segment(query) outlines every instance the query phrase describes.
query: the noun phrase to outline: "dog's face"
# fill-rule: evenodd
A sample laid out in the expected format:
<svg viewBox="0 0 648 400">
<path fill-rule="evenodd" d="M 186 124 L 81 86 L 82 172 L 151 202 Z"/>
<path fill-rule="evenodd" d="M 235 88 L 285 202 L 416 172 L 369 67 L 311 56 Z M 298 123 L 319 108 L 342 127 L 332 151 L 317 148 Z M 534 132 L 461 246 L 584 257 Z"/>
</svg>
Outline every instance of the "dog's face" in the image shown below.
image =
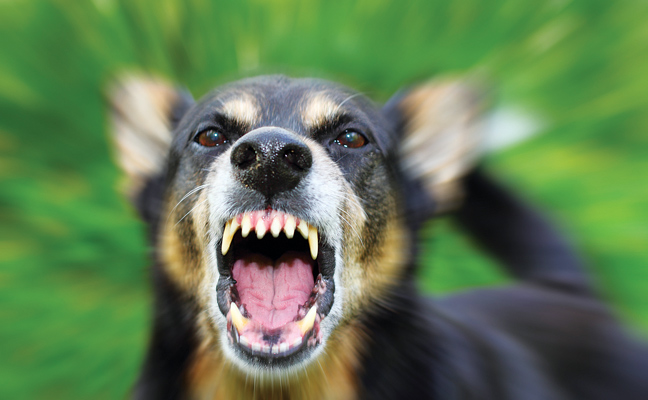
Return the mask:
<svg viewBox="0 0 648 400">
<path fill-rule="evenodd" d="M 150 217 L 157 228 L 157 258 L 171 281 L 196 307 L 195 327 L 200 341 L 245 371 L 271 373 L 301 370 L 326 352 L 328 343 L 355 342 L 348 347 L 359 350 L 363 337 L 357 328 L 366 314 L 387 299 L 391 288 L 402 280 L 411 257 L 412 236 L 404 217 L 407 204 L 403 187 L 411 187 L 405 181 L 420 181 L 430 192 L 449 185 L 465 168 L 437 159 L 422 164 L 446 165 L 441 173 L 433 167 L 408 167 L 402 157 L 416 157 L 421 145 L 411 141 L 421 129 L 431 135 L 449 127 L 425 125 L 431 110 L 420 111 L 420 105 L 434 96 L 427 92 L 413 91 L 385 109 L 376 108 L 367 98 L 339 85 L 314 79 L 291 79 L 273 76 L 248 79 L 218 89 L 195 104 L 179 97 L 176 92 L 147 86 L 150 106 L 140 106 L 156 115 L 171 133 L 154 152 L 136 131 L 152 130 L 144 117 L 120 137 L 120 124 L 129 125 L 128 119 L 141 100 L 129 102 L 127 90 L 114 99 L 121 164 L 130 176 L 133 196 L 144 194 L 147 181 L 165 175 L 165 190 L 159 194 L 162 206 Z M 147 159 L 148 169 L 136 165 Z M 444 151 L 457 153 L 446 145 Z M 172 117 L 182 115 L 175 124 Z"/>
<path fill-rule="evenodd" d="M 381 114 L 364 98 L 342 87 L 313 80 L 289 80 L 285 78 L 255 78 L 215 91 L 189 110 L 177 128 L 170 152 L 169 188 L 164 201 L 169 221 L 162 228 L 162 257 L 170 272 L 196 299 L 204 313 L 201 322 L 204 334 L 217 337 L 227 357 L 244 368 L 288 368 L 309 361 L 320 353 L 337 326 L 361 314 L 368 293 L 382 292 L 386 284 L 397 281 L 398 267 L 408 249 L 406 233 L 398 220 L 398 190 L 396 178 L 389 162 L 390 137 Z"/>
</svg>

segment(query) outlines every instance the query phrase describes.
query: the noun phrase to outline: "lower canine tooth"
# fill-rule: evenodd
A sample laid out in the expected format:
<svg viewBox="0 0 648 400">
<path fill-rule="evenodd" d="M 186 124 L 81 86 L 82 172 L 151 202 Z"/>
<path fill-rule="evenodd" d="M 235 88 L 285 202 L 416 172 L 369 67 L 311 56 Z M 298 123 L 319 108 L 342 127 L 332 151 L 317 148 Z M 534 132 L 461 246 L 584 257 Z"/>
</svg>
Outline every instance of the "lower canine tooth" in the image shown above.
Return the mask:
<svg viewBox="0 0 648 400">
<path fill-rule="evenodd" d="M 249 344 L 249 343 L 248 339 L 244 336 L 240 336 L 239 343 L 240 341 L 240 344 L 247 347 Z"/>
<path fill-rule="evenodd" d="M 235 304 L 232 301 L 230 308 L 230 313 L 232 321 L 232 322 L 238 331 L 241 332 L 246 326 L 249 322 L 248 318 L 243 317 L 241 313 Z"/>
<path fill-rule="evenodd" d="M 318 233 L 316 228 L 310 225 L 308 235 L 308 239 L 310 250 L 311 255 L 313 260 L 317 259 L 318 251 Z"/>
<path fill-rule="evenodd" d="M 314 324 L 315 319 L 317 310 L 317 306 L 315 304 L 308 312 L 306 316 L 301 320 L 296 322 L 297 326 L 299 327 L 300 331 L 303 335 L 312 329 Z"/>
</svg>

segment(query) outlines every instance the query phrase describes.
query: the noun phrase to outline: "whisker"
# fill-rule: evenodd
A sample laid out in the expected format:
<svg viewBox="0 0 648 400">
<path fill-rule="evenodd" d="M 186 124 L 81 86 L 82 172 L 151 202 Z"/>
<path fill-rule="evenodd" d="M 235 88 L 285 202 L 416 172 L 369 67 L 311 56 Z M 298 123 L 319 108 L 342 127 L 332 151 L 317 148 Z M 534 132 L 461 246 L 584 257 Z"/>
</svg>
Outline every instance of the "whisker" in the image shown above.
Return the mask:
<svg viewBox="0 0 648 400">
<path fill-rule="evenodd" d="M 175 211 L 180 204 L 190 196 L 198 192 L 199 191 L 204 189 L 210 186 L 209 184 L 205 184 L 196 187 L 192 189 L 180 199 L 180 200 L 173 208 L 169 213 L 166 220 L 167 224 L 169 220 L 174 211 Z"/>
<path fill-rule="evenodd" d="M 348 101 L 356 97 L 363 95 L 363 93 L 356 93 L 354 94 L 349 96 L 339 104 L 338 105 L 335 110 L 335 113 L 337 113 L 341 107 L 343 105 Z"/>
<path fill-rule="evenodd" d="M 365 248 L 366 248 L 364 244 L 361 236 L 355 228 L 347 219 L 347 218 L 342 215 L 340 215 L 340 217 L 353 232 L 360 242 L 362 247 Z M 347 213 L 343 210 L 339 210 L 341 211 Z"/>
<path fill-rule="evenodd" d="M 208 200 L 206 199 L 197 204 L 188 212 L 173 226 L 175 227 L 186 217 L 198 207 L 203 204 Z"/>
</svg>

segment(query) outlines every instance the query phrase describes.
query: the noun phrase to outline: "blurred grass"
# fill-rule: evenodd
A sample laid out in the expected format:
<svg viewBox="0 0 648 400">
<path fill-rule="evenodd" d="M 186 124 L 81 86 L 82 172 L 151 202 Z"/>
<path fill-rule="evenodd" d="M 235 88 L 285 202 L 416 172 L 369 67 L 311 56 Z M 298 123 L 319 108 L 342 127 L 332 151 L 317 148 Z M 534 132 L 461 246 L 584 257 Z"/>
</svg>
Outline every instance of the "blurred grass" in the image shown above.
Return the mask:
<svg viewBox="0 0 648 400">
<path fill-rule="evenodd" d="M 540 3 L 513 0 L 397 1 L 217 1 L 123 0 L 65 1 L 5 0 L 0 3 L 0 259 L 0 355 L 0 398 L 122 398 L 128 393 L 141 361 L 147 337 L 150 298 L 146 274 L 146 251 L 142 226 L 114 189 L 119 176 L 110 159 L 101 90 L 116 72 L 128 68 L 154 73 L 184 84 L 198 97 L 215 84 L 251 74 L 272 72 L 329 77 L 353 86 L 382 101 L 402 85 L 439 73 L 464 73 L 475 70 L 493 79 L 500 104 L 522 105 L 547 118 L 543 135 L 490 158 L 486 164 L 508 183 L 545 210 L 572 239 L 587 260 L 604 294 L 629 324 L 645 336 L 648 331 L 647 257 L 648 235 L 647 141 L 648 121 L 648 4 L 642 1 L 557 0 Z M 456 231 L 450 221 L 444 220 L 426 230 L 427 241 L 421 283 L 426 290 L 442 293 L 473 286 L 501 283 L 505 278 Z"/>
</svg>

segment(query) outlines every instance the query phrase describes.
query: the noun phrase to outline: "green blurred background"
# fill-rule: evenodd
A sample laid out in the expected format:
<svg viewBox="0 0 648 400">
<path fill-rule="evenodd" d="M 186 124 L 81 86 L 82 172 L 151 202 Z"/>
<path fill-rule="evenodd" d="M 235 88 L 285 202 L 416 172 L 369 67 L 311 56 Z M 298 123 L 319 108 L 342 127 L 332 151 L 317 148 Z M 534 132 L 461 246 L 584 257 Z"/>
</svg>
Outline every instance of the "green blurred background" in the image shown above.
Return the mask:
<svg viewBox="0 0 648 400">
<path fill-rule="evenodd" d="M 587 260 L 603 294 L 634 333 L 648 338 L 648 254 L 648 186 L 645 181 L 648 170 L 648 4 L 644 1 L 559 0 L 539 2 L 513 0 L 329 1 L 215 1 L 123 0 L 65 1 L 1 0 L 0 15 L 0 399 L 36 398 L 105 399 L 126 397 L 138 370 L 146 344 L 151 301 L 147 278 L 147 250 L 142 228 L 128 204 L 114 191 L 120 174 L 111 161 L 107 140 L 103 88 L 117 72 L 130 69 L 157 74 L 185 84 L 197 98 L 214 85 L 243 76 L 269 72 L 326 77 L 347 83 L 381 102 L 401 86 L 440 73 L 480 73 L 498 88 L 494 104 L 528 109 L 543 119 L 541 135 L 488 157 L 487 166 L 526 198 L 540 206 L 564 230 Z M 506 279 L 455 230 L 449 220 L 429 227 L 421 284 L 426 291 L 443 293 L 471 286 L 497 284 Z"/>
</svg>

